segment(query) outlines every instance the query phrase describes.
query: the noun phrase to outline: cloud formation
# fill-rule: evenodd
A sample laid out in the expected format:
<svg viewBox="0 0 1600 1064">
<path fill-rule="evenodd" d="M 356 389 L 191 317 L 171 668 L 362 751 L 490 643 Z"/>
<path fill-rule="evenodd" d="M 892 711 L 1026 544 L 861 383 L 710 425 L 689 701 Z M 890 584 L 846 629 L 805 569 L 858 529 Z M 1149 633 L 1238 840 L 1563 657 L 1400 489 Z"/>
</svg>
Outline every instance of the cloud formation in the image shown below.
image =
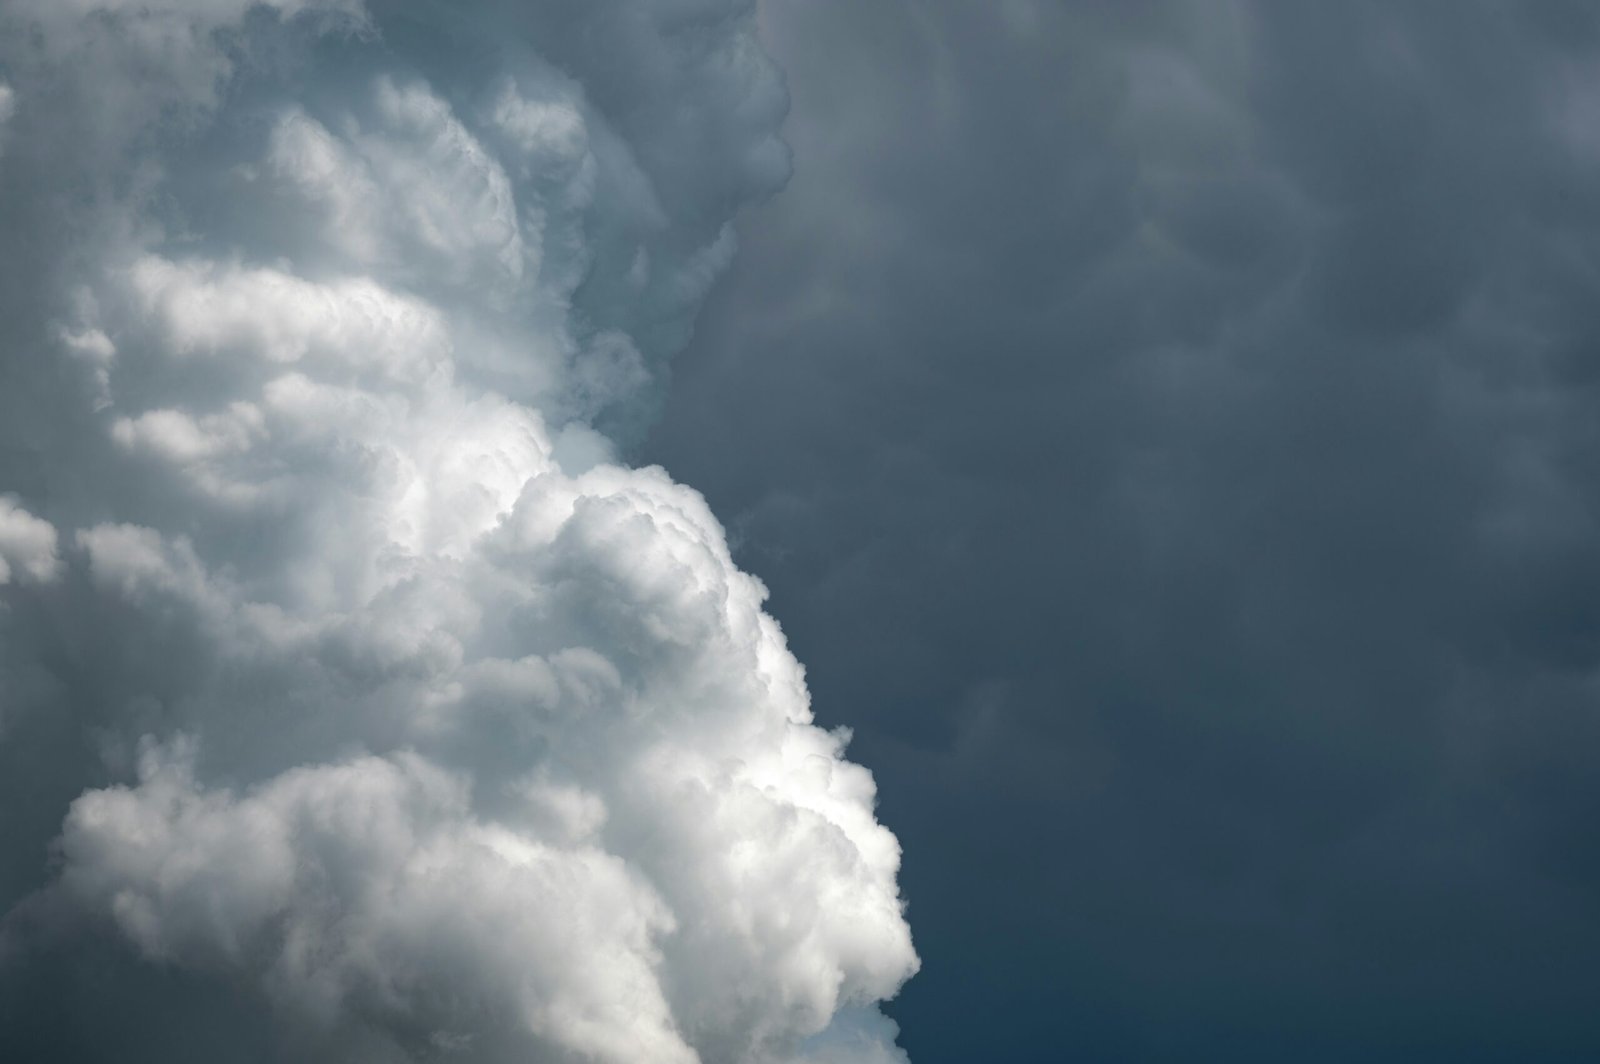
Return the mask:
<svg viewBox="0 0 1600 1064">
<path fill-rule="evenodd" d="M 45 583 L 55 578 L 60 568 L 56 530 L 47 522 L 32 515 L 11 498 L 0 496 L 0 585 L 16 579 Z"/>
<path fill-rule="evenodd" d="M 40 2 L 13 3 L 0 18 L 0 60 L 10 113 L 0 171 L 0 227 L 17 238 L 0 292 L 0 583 L 0 792 L 7 871 L 0 878 L 0 1046 L 67 1059 L 172 1059 L 158 1016 L 230 1060 L 903 1061 L 875 1008 L 917 967 L 896 886 L 899 845 L 875 819 L 872 776 L 843 757 L 849 733 L 814 726 L 802 671 L 702 498 L 656 468 L 628 469 L 614 458 L 659 403 L 666 364 L 732 249 L 731 212 L 785 180 L 782 84 L 754 40 L 750 4 L 729 0 L 636 3 Z M 217 1025 L 266 1034 L 230 1041 Z M 92 1012 L 101 1031 L 72 1032 Z"/>
</svg>

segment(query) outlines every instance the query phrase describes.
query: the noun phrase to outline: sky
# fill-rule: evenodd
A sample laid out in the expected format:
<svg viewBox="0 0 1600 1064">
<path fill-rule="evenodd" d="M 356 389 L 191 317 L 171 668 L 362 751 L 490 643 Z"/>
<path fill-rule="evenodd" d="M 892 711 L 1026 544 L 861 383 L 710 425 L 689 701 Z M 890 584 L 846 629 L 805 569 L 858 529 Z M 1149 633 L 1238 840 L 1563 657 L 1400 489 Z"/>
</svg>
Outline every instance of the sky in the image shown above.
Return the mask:
<svg viewBox="0 0 1600 1064">
<path fill-rule="evenodd" d="M 782 193 L 740 215 L 738 258 L 706 305 L 644 453 L 701 490 L 729 529 L 736 559 L 767 581 L 824 723 L 847 722 L 905 854 L 901 883 L 923 968 L 887 1008 L 913 1061 L 1578 1061 L 1600 1054 L 1600 863 L 1594 828 L 1600 815 L 1600 435 L 1600 11 L 1583 2 L 1067 2 L 818 0 L 765 6 L 762 31 L 789 84 L 794 175 Z"/>
<path fill-rule="evenodd" d="M 64 1061 L 937 1064 L 944 1062 L 1590 1061 L 1600 1055 L 1600 776 L 1600 9 L 1569 0 L 0 0 L 0 1059 Z"/>
</svg>

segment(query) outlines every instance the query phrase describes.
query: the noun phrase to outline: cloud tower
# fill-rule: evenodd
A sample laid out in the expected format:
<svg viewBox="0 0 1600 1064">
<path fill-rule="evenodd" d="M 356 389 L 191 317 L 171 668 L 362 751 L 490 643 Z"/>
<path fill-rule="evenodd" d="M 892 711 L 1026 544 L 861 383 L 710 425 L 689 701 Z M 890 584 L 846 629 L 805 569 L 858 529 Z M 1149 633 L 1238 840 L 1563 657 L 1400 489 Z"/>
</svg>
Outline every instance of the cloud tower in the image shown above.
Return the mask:
<svg viewBox="0 0 1600 1064">
<path fill-rule="evenodd" d="M 732 213 L 785 181 L 784 88 L 754 37 L 752 4 L 738 0 L 435 2 L 430 0 L 11 0 L 0 17 L 0 663 L 0 1055 L 63 1060 L 774 1062 L 903 1061 L 877 1005 L 917 966 L 896 884 L 900 848 L 874 817 L 872 777 L 843 757 L 847 735 L 814 726 L 802 672 L 701 497 L 657 468 L 628 468 L 617 456 L 647 422 L 700 301 L 733 254 Z"/>
</svg>

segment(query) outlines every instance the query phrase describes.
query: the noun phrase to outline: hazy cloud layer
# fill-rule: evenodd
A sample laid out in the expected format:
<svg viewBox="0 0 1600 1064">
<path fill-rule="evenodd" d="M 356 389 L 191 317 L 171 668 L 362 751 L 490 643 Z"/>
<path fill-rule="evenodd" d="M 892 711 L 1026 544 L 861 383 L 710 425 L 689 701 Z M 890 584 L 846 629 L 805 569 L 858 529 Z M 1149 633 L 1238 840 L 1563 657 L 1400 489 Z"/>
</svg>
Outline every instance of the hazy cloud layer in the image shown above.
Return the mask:
<svg viewBox="0 0 1600 1064">
<path fill-rule="evenodd" d="M 782 185 L 789 159 L 777 135 L 786 97 L 741 1 L 474 3 L 19 0 L 0 12 L 0 233 L 0 593 L 0 1054 L 20 1059 L 774 1061 L 904 1060 L 876 1006 L 917 967 L 896 886 L 900 846 L 875 819 L 873 778 L 842 756 L 848 733 L 814 727 L 802 672 L 701 497 L 661 472 L 614 462 L 660 400 L 665 364 L 733 250 L 732 211 Z"/>
</svg>

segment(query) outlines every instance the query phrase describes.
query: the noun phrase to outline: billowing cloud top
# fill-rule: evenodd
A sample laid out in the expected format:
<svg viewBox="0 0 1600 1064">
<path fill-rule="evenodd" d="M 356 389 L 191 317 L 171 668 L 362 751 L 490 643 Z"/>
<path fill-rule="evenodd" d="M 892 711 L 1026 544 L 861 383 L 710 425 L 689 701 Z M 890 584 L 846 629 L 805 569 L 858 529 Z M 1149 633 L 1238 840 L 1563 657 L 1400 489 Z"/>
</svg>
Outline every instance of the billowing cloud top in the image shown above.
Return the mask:
<svg viewBox="0 0 1600 1064">
<path fill-rule="evenodd" d="M 657 469 L 625 469 L 613 452 L 648 420 L 670 356 L 732 248 L 731 212 L 785 180 L 784 95 L 740 0 L 443 4 L 386 0 L 15 0 L 0 23 L 0 565 L 0 1032 L 0 1047 L 62 1059 L 174 1059 L 172 1046 L 226 1060 L 874 1061 L 903 1059 L 876 1009 L 917 966 L 896 885 L 898 844 L 874 819 L 871 775 L 842 757 L 847 736 L 813 726 L 802 672 L 701 498 Z"/>
</svg>

